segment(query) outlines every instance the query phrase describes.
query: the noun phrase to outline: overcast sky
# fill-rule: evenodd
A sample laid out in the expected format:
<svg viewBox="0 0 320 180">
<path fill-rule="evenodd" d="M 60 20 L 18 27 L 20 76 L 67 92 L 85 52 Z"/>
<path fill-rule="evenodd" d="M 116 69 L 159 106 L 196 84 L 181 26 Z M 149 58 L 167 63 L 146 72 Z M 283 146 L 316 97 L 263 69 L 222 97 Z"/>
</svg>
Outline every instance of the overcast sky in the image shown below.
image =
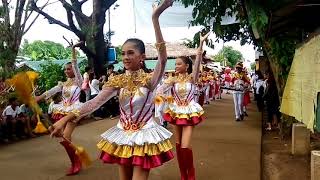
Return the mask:
<svg viewBox="0 0 320 180">
<path fill-rule="evenodd" d="M 117 3 L 119 7 L 111 10 L 111 30 L 116 32 L 112 39 L 112 45 L 120 45 L 128 38 L 134 37 L 142 39 L 146 43 L 151 43 L 155 42 L 154 33 L 151 24 L 151 17 L 152 7 L 148 8 L 151 4 L 153 0 L 136 0 L 135 4 L 133 4 L 133 0 L 118 0 Z M 193 35 L 202 27 L 187 27 L 192 8 L 184 9 L 178 5 L 167 11 L 160 19 L 164 37 L 167 42 L 175 42 L 180 41 L 185 38 L 192 39 Z M 35 40 L 49 40 L 61 43 L 66 45 L 66 43 L 62 37 L 63 35 L 69 39 L 73 39 L 76 40 L 77 38 L 74 34 L 57 25 L 49 24 L 47 20 L 42 17 L 40 17 L 24 38 L 31 42 Z M 229 45 L 240 51 L 246 60 L 254 61 L 255 56 L 255 52 L 252 45 L 241 46 L 239 42 L 226 42 L 225 45 Z M 66 13 L 60 3 L 55 3 L 45 10 L 47 12 L 53 16 L 66 23 Z M 206 49 L 209 55 L 216 54 L 223 46 L 222 42 L 215 44 L 215 50 L 207 48 Z M 84 5 L 83 9 L 86 14 L 90 14 L 92 11 L 92 4 L 90 0 Z M 108 12 L 106 18 L 105 31 L 108 32 Z M 180 26 L 186 26 L 184 27 L 167 27 L 173 25 Z M 214 33 L 209 37 L 215 40 Z"/>
</svg>

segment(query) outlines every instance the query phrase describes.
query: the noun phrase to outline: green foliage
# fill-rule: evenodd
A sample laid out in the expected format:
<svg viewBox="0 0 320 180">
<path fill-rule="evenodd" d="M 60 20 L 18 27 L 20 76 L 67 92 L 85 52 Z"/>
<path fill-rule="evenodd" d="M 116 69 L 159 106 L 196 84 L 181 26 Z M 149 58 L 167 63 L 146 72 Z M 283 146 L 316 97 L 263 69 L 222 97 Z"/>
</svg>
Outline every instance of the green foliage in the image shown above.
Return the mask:
<svg viewBox="0 0 320 180">
<path fill-rule="evenodd" d="M 256 70 L 256 63 L 254 62 L 253 61 L 250 65 L 251 70 L 254 71 Z"/>
<path fill-rule="evenodd" d="M 238 61 L 240 61 L 244 59 L 242 53 L 240 51 L 236 50 L 235 50 L 230 46 L 224 46 L 223 49 L 220 50 L 217 55 L 214 56 L 214 61 L 221 62 L 222 62 L 226 61 L 226 65 L 232 67 L 234 67 Z"/>
<path fill-rule="evenodd" d="M 122 47 L 120 46 L 116 47 L 115 46 L 116 52 L 116 58 L 118 62 L 122 61 Z"/>
<path fill-rule="evenodd" d="M 200 35 L 201 31 L 197 32 L 194 36 L 192 40 L 188 39 L 183 39 L 183 45 L 184 45 L 189 48 L 195 48 L 199 47 L 200 43 Z M 214 48 L 214 44 L 212 40 L 210 39 L 206 41 L 208 47 L 212 48 L 213 50 Z M 207 27 L 206 29 L 208 29 Z"/>
<path fill-rule="evenodd" d="M 85 73 L 85 69 L 88 65 L 88 61 L 86 60 L 84 60 L 78 64 L 81 74 L 84 74 Z"/>
<path fill-rule="evenodd" d="M 262 7 L 255 4 L 256 3 L 251 3 L 249 7 L 250 8 L 249 13 L 249 22 L 252 27 L 257 29 L 259 33 L 260 34 L 264 34 L 265 31 L 268 24 L 268 17 L 265 11 Z"/>
<path fill-rule="evenodd" d="M 0 5 L 0 19 L 4 17 L 5 12 L 4 7 Z"/>
<path fill-rule="evenodd" d="M 276 63 L 280 66 L 282 70 L 279 75 L 283 77 L 286 79 L 289 73 L 291 65 L 293 60 L 297 42 L 295 39 L 284 37 L 279 37 L 277 38 L 272 38 L 268 41 L 269 43 L 269 51 L 272 58 L 277 60 Z"/>
<path fill-rule="evenodd" d="M 253 43 L 253 38 L 250 32 L 249 28 L 249 24 L 241 6 L 240 1 L 236 0 L 205 0 L 207 1 L 199 0 L 179 0 L 186 6 L 194 6 L 193 13 L 193 20 L 191 21 L 191 25 L 201 25 L 207 27 L 211 27 L 218 38 L 227 41 L 236 40 L 240 40 L 242 45 L 246 43 Z M 237 19 L 241 22 L 234 24 L 226 25 L 222 25 L 221 22 L 225 15 L 232 16 L 233 14 L 237 14 Z M 212 24 L 212 19 L 215 21 Z"/>
<path fill-rule="evenodd" d="M 57 64 L 56 64 L 49 62 L 49 63 L 45 65 L 40 65 L 42 66 L 42 70 L 38 73 L 40 73 L 40 77 L 38 81 L 39 90 L 42 92 L 43 92 L 50 89 L 55 86 L 56 86 L 59 81 L 65 81 L 65 77 L 63 67 Z"/>
<path fill-rule="evenodd" d="M 42 41 L 38 40 L 31 43 L 27 41 L 25 41 L 20 51 L 20 55 L 28 57 L 32 59 L 33 60 L 54 60 L 69 59 L 72 57 L 72 53 L 71 48 L 64 48 L 62 44 L 53 42 L 51 41 Z M 76 55 L 79 55 L 78 51 Z"/>
</svg>

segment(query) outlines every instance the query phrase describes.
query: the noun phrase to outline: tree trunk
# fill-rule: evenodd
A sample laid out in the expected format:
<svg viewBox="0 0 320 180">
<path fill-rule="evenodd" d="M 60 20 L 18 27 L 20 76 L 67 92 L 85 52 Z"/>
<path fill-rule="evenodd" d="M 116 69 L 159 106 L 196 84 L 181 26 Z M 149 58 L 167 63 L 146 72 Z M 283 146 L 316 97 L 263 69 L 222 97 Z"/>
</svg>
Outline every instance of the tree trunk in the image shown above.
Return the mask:
<svg viewBox="0 0 320 180">
<path fill-rule="evenodd" d="M 106 43 L 104 37 L 104 28 L 106 12 L 103 8 L 103 1 L 99 0 L 94 0 L 93 2 L 93 6 L 92 23 L 96 26 L 92 26 L 92 37 L 94 48 L 92 49 L 95 54 L 96 54 L 93 60 L 93 66 L 95 74 L 99 77 L 103 73 L 104 67 L 107 61 L 107 52 Z"/>
</svg>

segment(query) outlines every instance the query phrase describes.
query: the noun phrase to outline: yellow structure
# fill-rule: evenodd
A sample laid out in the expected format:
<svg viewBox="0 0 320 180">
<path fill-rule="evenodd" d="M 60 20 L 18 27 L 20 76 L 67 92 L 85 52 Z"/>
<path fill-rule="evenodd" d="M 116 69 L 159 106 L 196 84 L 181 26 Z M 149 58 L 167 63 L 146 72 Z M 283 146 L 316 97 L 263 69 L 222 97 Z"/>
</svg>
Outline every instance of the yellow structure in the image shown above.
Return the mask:
<svg viewBox="0 0 320 180">
<path fill-rule="evenodd" d="M 320 91 L 320 35 L 315 37 L 298 49 L 296 50 L 294 58 L 289 74 L 285 88 L 282 100 L 281 107 L 280 111 L 285 114 L 292 116 L 297 120 L 307 125 L 307 128 L 313 131 L 315 127 L 315 111 L 317 104 L 317 95 Z"/>
</svg>

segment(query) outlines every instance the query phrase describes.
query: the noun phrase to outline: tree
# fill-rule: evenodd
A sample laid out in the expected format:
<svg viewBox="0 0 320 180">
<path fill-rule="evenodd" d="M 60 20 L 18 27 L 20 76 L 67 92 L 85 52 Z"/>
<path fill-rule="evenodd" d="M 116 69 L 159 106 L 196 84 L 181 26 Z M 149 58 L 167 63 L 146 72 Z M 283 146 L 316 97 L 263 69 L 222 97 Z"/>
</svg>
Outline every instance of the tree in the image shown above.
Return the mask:
<svg viewBox="0 0 320 180">
<path fill-rule="evenodd" d="M 28 57 L 32 59 L 33 60 L 55 60 L 70 59 L 72 54 L 71 49 L 70 47 L 65 48 L 62 44 L 53 42 L 51 41 L 42 41 L 38 40 L 31 43 L 27 41 L 25 41 L 20 51 L 19 55 Z"/>
<path fill-rule="evenodd" d="M 224 46 L 223 49 L 220 50 L 217 55 L 214 56 L 214 61 L 223 62 L 221 63 L 225 65 L 224 62 L 226 62 L 226 65 L 232 67 L 234 67 L 238 61 L 240 61 L 244 59 L 243 56 L 241 52 L 237 50 L 235 50 L 230 46 Z"/>
<path fill-rule="evenodd" d="M 251 70 L 254 71 L 256 70 L 256 62 L 252 62 L 250 65 Z"/>
<path fill-rule="evenodd" d="M 271 16 L 276 10 L 278 11 L 286 7 L 290 1 L 282 0 L 259 1 L 251 0 L 209 0 L 205 1 L 199 0 L 180 0 L 184 5 L 188 6 L 193 5 L 193 19 L 191 23 L 193 25 L 198 25 L 211 26 L 211 27 L 218 38 L 224 41 L 236 40 L 240 40 L 242 46 L 244 43 L 253 43 L 258 49 L 263 51 L 270 63 L 271 68 L 276 80 L 278 91 L 281 97 L 284 88 L 286 80 L 293 58 L 296 46 L 302 40 L 301 35 L 305 33 L 307 29 L 301 28 L 289 28 L 283 31 L 273 34 L 269 33 L 273 17 Z M 236 15 L 238 23 L 226 25 L 222 25 L 222 18 L 227 15 Z M 284 26 L 290 21 L 285 18 L 278 21 L 277 25 L 281 24 Z"/>
<path fill-rule="evenodd" d="M 15 59 L 18 53 L 21 42 L 23 36 L 31 27 L 39 16 L 39 15 L 34 16 L 32 11 L 29 7 L 31 0 L 18 0 L 12 1 L 6 0 L 2 0 L 2 4 L 0 8 L 0 53 L 1 51 L 0 58 L 0 63 L 1 67 L 3 67 L 5 72 L 12 72 L 15 67 Z M 42 9 L 46 6 L 50 4 L 48 2 L 43 5 L 38 9 Z"/>
<path fill-rule="evenodd" d="M 122 47 L 121 46 L 117 46 L 116 48 L 115 46 L 116 52 L 116 58 L 118 62 L 121 61 L 122 61 Z"/>
<path fill-rule="evenodd" d="M 202 31 L 204 35 L 206 31 L 207 32 L 208 32 L 207 28 L 205 28 L 195 34 L 192 40 L 188 39 L 187 38 L 183 39 L 183 45 L 184 45 L 189 48 L 197 48 L 199 46 L 200 40 L 200 34 Z M 207 46 L 213 49 L 214 49 L 214 44 L 212 40 L 211 39 L 207 39 L 206 42 Z"/>
<path fill-rule="evenodd" d="M 89 65 L 94 68 L 95 73 L 98 75 L 102 74 L 104 65 L 105 65 L 107 57 L 107 48 L 108 44 L 109 44 L 105 38 L 104 32 L 104 28 L 106 12 L 117 0 L 93 0 L 88 2 L 92 2 L 93 7 L 93 11 L 90 15 L 86 15 L 82 10 L 83 5 L 89 1 L 87 0 L 70 0 L 70 2 L 65 0 L 58 0 L 67 13 L 67 24 L 49 14 L 39 7 L 36 0 L 32 0 L 32 9 L 40 14 L 46 18 L 52 24 L 56 24 L 74 33 L 79 39 L 81 41 L 86 43 L 79 48 L 86 54 L 89 61 Z"/>
<path fill-rule="evenodd" d="M 42 92 L 44 92 L 50 89 L 56 85 L 58 84 L 56 83 L 60 81 L 60 82 L 65 80 L 65 77 L 63 67 L 60 65 L 49 62 L 48 64 L 42 65 L 41 66 L 41 71 L 39 72 L 41 76 L 40 77 L 38 81 L 39 90 Z"/>
<path fill-rule="evenodd" d="M 194 18 L 191 22 L 192 25 L 202 25 L 206 27 L 212 27 L 213 30 L 217 37 L 225 41 L 236 40 L 240 40 L 242 44 L 251 43 L 253 38 L 252 38 L 248 24 L 247 18 L 240 18 L 245 16 L 244 11 L 241 5 L 242 1 L 234 0 L 209 0 L 205 1 L 199 0 L 180 0 L 184 5 L 189 6 L 193 5 L 194 7 L 192 14 L 193 18 Z M 225 15 L 229 15 L 230 16 L 237 13 L 237 17 L 240 21 L 240 23 L 232 24 L 226 26 L 221 24 L 222 20 Z M 214 20 L 212 24 L 213 18 Z"/>
</svg>

